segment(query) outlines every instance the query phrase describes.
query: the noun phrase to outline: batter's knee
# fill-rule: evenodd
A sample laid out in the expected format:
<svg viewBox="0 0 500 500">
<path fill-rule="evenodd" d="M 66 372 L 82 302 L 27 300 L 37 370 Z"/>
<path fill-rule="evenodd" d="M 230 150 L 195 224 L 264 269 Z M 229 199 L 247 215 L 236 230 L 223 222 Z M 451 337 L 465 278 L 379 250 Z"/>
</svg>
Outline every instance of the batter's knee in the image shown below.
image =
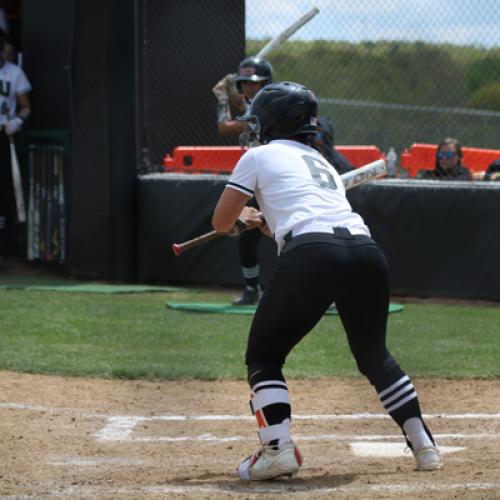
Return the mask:
<svg viewBox="0 0 500 500">
<path fill-rule="evenodd" d="M 247 365 L 247 379 L 250 386 L 252 387 L 259 382 L 271 380 L 276 380 L 285 381 L 282 371 L 282 364 L 270 361 L 257 361 L 251 363 Z"/>
<path fill-rule="evenodd" d="M 380 356 L 373 356 L 375 355 L 361 357 L 356 359 L 359 371 L 368 378 L 371 384 L 377 388 L 380 387 L 386 387 L 388 383 L 396 379 L 404 374 L 400 367 L 389 351 L 386 349 Z"/>
</svg>

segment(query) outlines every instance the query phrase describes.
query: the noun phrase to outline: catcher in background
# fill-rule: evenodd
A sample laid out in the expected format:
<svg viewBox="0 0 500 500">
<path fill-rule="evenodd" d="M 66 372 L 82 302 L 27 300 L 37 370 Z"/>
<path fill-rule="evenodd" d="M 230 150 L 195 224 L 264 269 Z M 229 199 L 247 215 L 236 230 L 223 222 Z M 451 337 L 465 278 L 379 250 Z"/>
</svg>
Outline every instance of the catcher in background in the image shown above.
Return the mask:
<svg viewBox="0 0 500 500">
<path fill-rule="evenodd" d="M 334 126 L 330 118 L 326 116 L 320 116 L 317 120 L 317 132 L 313 137 L 312 144 L 335 168 L 340 175 L 350 171 L 354 168 L 348 159 L 335 148 Z"/>
<path fill-rule="evenodd" d="M 387 263 L 384 254 L 370 236 L 370 232 L 360 215 L 351 210 L 342 180 L 333 166 L 310 145 L 317 130 L 317 100 L 310 90 L 291 81 L 267 84 L 253 100 L 247 116 L 247 138 L 253 130 L 254 140 L 263 145 L 248 150 L 238 162 L 216 206 L 212 220 L 214 230 L 227 233 L 241 217 L 249 228 L 258 227 L 276 241 L 279 256 L 273 276 L 258 305 L 249 333 L 245 358 L 251 395 L 251 407 L 258 424 L 261 447 L 239 465 L 239 476 L 245 480 L 262 480 L 296 474 L 302 464 L 302 456 L 292 440 L 290 429 L 292 414 L 287 384 L 282 369 L 288 354 L 318 323 L 331 303 L 335 302 L 353 355 L 360 371 L 374 387 L 384 408 L 400 428 L 415 457 L 417 470 L 432 471 L 443 467 L 439 451 L 423 419 L 416 391 L 409 377 L 398 364 L 386 347 L 386 333 L 390 292 Z M 254 194 L 258 200 L 265 222 L 258 215 L 256 210 L 245 205 Z"/>
<path fill-rule="evenodd" d="M 246 58 L 240 62 L 236 74 L 228 74 L 214 86 L 213 91 L 218 103 L 217 119 L 218 129 L 222 136 L 241 135 L 245 129 L 245 121 L 237 120 L 238 116 L 244 115 L 253 98 L 261 88 L 272 81 L 272 66 L 267 60 L 254 56 Z M 260 268 L 258 258 L 258 244 L 261 238 L 261 231 L 246 231 L 241 234 L 238 239 L 239 255 L 242 274 L 245 284 L 245 288 L 241 296 L 234 301 L 233 305 L 253 305 L 258 303 L 261 294 L 260 285 Z M 255 199 L 250 199 L 249 206 L 259 209 Z"/>
</svg>

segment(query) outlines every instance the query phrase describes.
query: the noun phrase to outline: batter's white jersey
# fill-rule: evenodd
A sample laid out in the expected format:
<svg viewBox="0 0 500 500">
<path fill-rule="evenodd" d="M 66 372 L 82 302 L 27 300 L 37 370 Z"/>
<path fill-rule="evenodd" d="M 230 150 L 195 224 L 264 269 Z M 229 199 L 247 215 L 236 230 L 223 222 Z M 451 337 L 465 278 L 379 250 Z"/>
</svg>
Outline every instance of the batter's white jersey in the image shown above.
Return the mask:
<svg viewBox="0 0 500 500">
<path fill-rule="evenodd" d="M 226 186 L 238 190 L 250 196 L 255 196 L 269 228 L 274 235 L 279 254 L 284 244 L 284 236 L 291 231 L 293 236 L 300 234 L 314 232 L 332 233 L 335 226 L 348 228 L 352 234 L 361 234 L 370 236 L 370 232 L 360 215 L 353 211 L 345 195 L 345 188 L 339 174 L 335 169 L 321 154 L 311 147 L 293 140 L 279 139 L 247 151 L 238 162 Z"/>
<path fill-rule="evenodd" d="M 7 61 L 6 60 L 0 70 L 0 124 L 4 124 L 9 119 L 11 119 L 16 116 L 16 111 L 17 103 L 16 96 L 31 91 L 32 87 L 23 70 L 17 65 Z"/>
</svg>

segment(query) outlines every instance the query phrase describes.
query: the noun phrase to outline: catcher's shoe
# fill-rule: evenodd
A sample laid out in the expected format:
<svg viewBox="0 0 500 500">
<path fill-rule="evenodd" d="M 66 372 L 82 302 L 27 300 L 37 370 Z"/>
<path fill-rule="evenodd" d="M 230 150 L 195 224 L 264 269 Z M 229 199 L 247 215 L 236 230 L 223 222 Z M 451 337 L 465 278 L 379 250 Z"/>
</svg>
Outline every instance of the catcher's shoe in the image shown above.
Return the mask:
<svg viewBox="0 0 500 500">
<path fill-rule="evenodd" d="M 265 480 L 284 476 L 292 477 L 298 473 L 303 461 L 302 456 L 298 449 L 292 442 L 281 445 L 280 449 L 278 448 L 266 446 L 258 449 L 255 453 L 244 460 L 240 465 L 238 469 L 239 476 L 243 480 Z"/>
<path fill-rule="evenodd" d="M 260 297 L 260 292 L 259 288 L 251 289 L 253 288 L 245 288 L 244 292 L 243 292 L 242 296 L 235 300 L 234 300 L 232 304 L 237 306 L 244 305 L 255 305 L 259 303 Z"/>
<path fill-rule="evenodd" d="M 413 452 L 416 460 L 417 464 L 416 470 L 421 471 L 431 471 L 435 470 L 442 469 L 444 464 L 438 449 L 434 446 L 429 446 L 423 448 L 417 452 Z"/>
</svg>

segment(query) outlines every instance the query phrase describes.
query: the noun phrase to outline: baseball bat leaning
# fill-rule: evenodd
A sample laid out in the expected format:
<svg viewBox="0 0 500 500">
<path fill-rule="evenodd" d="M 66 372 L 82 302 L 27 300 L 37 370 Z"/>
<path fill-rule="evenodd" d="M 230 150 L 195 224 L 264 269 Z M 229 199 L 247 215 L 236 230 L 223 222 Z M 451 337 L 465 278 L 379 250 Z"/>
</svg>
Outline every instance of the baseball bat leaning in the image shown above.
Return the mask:
<svg viewBox="0 0 500 500">
<path fill-rule="evenodd" d="M 30 144 L 29 151 L 29 202 L 28 211 L 27 244 L 27 257 L 29 261 L 34 260 L 34 224 L 35 202 L 34 198 L 35 192 L 35 153 L 34 146 Z"/>
<path fill-rule="evenodd" d="M 311 10 L 292 24 L 282 32 L 270 41 L 258 52 L 257 57 L 265 58 L 268 54 L 277 48 L 285 42 L 289 38 L 299 29 L 313 18 L 317 14 L 319 13 L 319 9 L 317 7 L 313 7 Z"/>
<path fill-rule="evenodd" d="M 64 149 L 60 146 L 58 155 L 59 175 L 58 197 L 59 211 L 59 232 L 60 244 L 59 261 L 64 262 L 66 258 L 66 217 L 65 198 L 64 175 L 64 156 L 63 158 Z"/>
<path fill-rule="evenodd" d="M 346 190 L 348 190 L 374 179 L 387 175 L 387 169 L 385 160 L 380 159 L 341 175 L 342 180 Z M 213 230 L 194 238 L 181 243 L 174 243 L 172 246 L 173 253 L 177 256 L 181 255 L 185 251 L 191 249 L 204 243 L 222 236 L 228 235 L 225 233 L 221 233 Z"/>
<path fill-rule="evenodd" d="M 12 177 L 15 197 L 18 220 L 20 222 L 26 222 L 26 215 L 23 191 L 22 186 L 21 176 L 19 164 L 17 154 L 13 137 L 9 134 L 9 142 L 11 159 L 11 163 Z"/>
</svg>

